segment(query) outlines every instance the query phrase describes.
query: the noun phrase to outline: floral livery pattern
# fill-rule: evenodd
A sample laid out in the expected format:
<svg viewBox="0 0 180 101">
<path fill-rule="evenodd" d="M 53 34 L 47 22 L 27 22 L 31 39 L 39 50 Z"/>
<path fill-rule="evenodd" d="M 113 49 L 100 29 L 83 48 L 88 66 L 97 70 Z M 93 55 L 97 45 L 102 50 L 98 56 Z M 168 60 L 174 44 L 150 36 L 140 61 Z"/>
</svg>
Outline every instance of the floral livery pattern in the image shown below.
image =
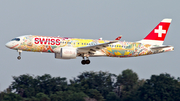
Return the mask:
<svg viewBox="0 0 180 101">
<path fill-rule="evenodd" d="M 55 53 L 55 50 L 64 47 L 73 47 L 75 48 L 88 46 L 92 45 L 96 45 L 97 44 L 109 42 L 108 40 L 101 40 L 83 39 L 74 38 L 56 37 L 36 36 L 33 36 L 32 35 L 28 36 L 25 36 L 19 46 L 18 49 L 25 51 L 41 52 L 54 53 Z M 125 42 L 119 41 L 119 42 L 112 44 L 105 48 L 100 50 L 99 52 L 104 55 L 106 56 L 113 57 L 129 57 L 146 55 L 151 54 L 168 51 L 172 51 L 170 50 L 162 50 L 164 49 L 154 51 L 149 48 L 153 46 L 152 45 L 139 43 L 135 42 Z M 49 44 L 52 43 L 57 43 L 54 41 L 49 39 L 58 39 L 59 41 L 59 45 L 54 44 L 54 45 Z M 35 38 L 41 38 L 38 43 L 39 44 L 35 44 L 36 41 Z"/>
</svg>

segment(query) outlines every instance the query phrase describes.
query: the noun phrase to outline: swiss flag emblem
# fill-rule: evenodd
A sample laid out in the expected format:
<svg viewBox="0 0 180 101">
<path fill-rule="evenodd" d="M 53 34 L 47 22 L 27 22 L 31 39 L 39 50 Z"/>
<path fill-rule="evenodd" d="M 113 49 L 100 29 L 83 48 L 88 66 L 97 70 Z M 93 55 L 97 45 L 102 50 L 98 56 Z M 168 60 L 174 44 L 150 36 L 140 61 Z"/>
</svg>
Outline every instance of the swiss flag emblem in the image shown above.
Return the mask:
<svg viewBox="0 0 180 101">
<path fill-rule="evenodd" d="M 162 34 L 166 34 L 166 30 L 163 30 L 161 25 L 160 24 L 159 29 L 155 29 L 154 32 L 154 33 L 158 33 L 158 37 L 162 37 Z"/>
<path fill-rule="evenodd" d="M 171 22 L 171 19 L 166 19 L 162 20 L 149 34 L 143 39 L 148 40 L 153 40 L 164 41 L 166 35 Z"/>
</svg>

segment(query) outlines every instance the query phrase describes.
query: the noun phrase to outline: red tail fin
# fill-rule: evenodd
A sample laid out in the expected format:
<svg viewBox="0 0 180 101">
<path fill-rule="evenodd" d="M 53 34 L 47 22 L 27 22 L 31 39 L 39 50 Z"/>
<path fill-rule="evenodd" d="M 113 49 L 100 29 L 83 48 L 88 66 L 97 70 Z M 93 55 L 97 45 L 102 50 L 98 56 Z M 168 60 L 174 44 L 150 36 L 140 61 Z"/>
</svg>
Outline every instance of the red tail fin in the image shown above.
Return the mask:
<svg viewBox="0 0 180 101">
<path fill-rule="evenodd" d="M 139 42 L 145 43 L 143 42 L 147 43 L 148 41 L 149 44 L 153 44 L 162 45 L 163 42 L 165 38 L 169 27 L 172 20 L 173 19 L 163 19 L 149 34 L 142 40 Z"/>
</svg>

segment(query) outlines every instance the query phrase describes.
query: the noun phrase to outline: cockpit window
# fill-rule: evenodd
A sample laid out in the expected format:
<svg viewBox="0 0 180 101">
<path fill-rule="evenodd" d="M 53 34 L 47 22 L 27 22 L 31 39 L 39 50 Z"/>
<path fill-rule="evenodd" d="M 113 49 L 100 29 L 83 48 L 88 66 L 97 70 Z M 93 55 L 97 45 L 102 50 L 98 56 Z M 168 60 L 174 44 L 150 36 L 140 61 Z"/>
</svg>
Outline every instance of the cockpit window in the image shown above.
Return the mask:
<svg viewBox="0 0 180 101">
<path fill-rule="evenodd" d="M 20 41 L 20 38 L 15 38 L 10 41 Z"/>
</svg>

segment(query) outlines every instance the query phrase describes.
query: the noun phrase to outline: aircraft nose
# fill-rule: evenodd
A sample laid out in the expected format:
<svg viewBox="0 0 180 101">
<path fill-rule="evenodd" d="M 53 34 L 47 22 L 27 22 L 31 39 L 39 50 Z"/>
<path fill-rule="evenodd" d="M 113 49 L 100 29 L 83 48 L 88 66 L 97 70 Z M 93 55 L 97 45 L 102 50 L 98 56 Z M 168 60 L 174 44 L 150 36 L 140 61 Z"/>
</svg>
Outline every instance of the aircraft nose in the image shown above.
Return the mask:
<svg viewBox="0 0 180 101">
<path fill-rule="evenodd" d="M 10 42 L 9 42 L 4 45 L 9 48 L 12 46 Z"/>
</svg>

